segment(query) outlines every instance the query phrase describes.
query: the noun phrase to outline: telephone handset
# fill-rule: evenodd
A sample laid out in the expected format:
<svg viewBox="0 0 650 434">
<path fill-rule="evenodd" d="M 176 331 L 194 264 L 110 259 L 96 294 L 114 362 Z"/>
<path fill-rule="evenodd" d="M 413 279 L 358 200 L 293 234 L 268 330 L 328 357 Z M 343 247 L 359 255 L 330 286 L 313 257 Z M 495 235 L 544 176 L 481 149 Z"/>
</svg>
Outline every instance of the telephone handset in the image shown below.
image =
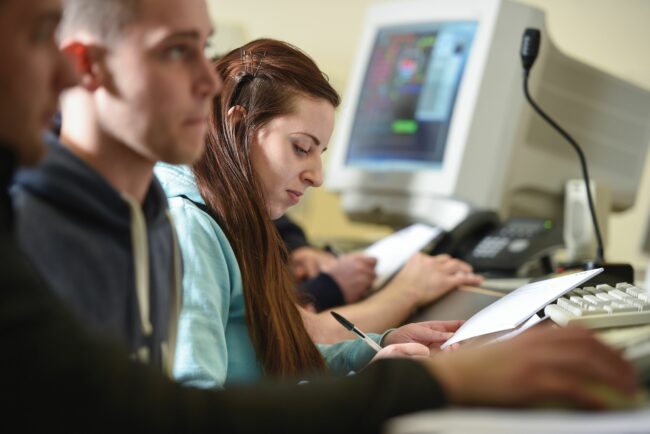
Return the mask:
<svg viewBox="0 0 650 434">
<path fill-rule="evenodd" d="M 493 276 L 508 276 L 536 274 L 546 274 L 553 271 L 549 258 L 550 252 L 562 246 L 562 233 L 550 220 L 529 218 L 512 218 L 500 224 L 497 213 L 486 211 L 476 211 L 451 231 L 447 232 L 431 250 L 431 254 L 448 253 L 471 264 L 475 272 Z"/>
</svg>

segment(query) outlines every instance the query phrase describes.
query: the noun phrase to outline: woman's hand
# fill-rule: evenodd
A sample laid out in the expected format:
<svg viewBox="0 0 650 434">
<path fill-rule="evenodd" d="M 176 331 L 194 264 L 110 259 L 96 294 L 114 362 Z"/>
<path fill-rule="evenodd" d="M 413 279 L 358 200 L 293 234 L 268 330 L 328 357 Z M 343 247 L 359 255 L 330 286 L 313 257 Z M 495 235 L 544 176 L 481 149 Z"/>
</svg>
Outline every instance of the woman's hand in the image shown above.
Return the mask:
<svg viewBox="0 0 650 434">
<path fill-rule="evenodd" d="M 408 324 L 388 333 L 384 338 L 382 343 L 386 346 L 401 343 L 417 343 L 428 347 L 431 352 L 438 352 L 441 345 L 451 337 L 454 333 L 465 321 L 460 320 L 454 321 L 431 321 Z M 452 346 L 455 350 L 458 346 Z"/>
<path fill-rule="evenodd" d="M 423 306 L 429 304 L 454 288 L 464 285 L 479 285 L 483 280 L 481 276 L 474 274 L 470 265 L 460 260 L 452 258 L 448 255 L 431 256 L 419 253 L 411 257 L 385 290 L 399 291 L 406 296 L 412 297 L 416 306 Z"/>
<path fill-rule="evenodd" d="M 373 358 L 369 363 L 372 363 L 380 359 L 395 358 L 424 358 L 429 357 L 430 353 L 428 348 L 426 346 L 416 343 L 404 343 L 402 344 L 396 344 L 387 346 L 381 349 Z"/>
</svg>

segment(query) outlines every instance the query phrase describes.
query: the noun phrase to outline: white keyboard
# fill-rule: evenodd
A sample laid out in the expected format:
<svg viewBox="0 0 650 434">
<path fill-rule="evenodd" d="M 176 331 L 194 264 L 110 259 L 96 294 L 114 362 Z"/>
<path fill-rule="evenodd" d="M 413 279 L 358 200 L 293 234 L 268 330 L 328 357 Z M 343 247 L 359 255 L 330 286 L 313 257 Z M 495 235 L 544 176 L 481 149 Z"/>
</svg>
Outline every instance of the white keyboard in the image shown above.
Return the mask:
<svg viewBox="0 0 650 434">
<path fill-rule="evenodd" d="M 555 303 L 547 306 L 544 311 L 554 322 L 562 326 L 575 325 L 593 329 L 650 324 L 650 292 L 627 283 L 618 283 L 615 288 L 609 285 L 598 285 L 594 287 L 585 287 L 573 290 L 566 294 Z"/>
</svg>

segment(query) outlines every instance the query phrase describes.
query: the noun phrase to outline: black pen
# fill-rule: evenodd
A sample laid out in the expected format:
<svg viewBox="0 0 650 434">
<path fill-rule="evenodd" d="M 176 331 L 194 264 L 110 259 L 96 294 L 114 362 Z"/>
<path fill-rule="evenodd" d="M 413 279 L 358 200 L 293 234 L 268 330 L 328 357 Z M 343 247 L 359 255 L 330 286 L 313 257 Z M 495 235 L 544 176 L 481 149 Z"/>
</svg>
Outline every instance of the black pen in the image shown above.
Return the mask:
<svg viewBox="0 0 650 434">
<path fill-rule="evenodd" d="M 367 335 L 357 328 L 349 321 L 337 313 L 332 311 L 331 313 L 334 318 L 347 329 L 354 333 L 368 345 L 373 349 L 378 352 L 382 349 L 378 344 L 367 336 Z"/>
</svg>

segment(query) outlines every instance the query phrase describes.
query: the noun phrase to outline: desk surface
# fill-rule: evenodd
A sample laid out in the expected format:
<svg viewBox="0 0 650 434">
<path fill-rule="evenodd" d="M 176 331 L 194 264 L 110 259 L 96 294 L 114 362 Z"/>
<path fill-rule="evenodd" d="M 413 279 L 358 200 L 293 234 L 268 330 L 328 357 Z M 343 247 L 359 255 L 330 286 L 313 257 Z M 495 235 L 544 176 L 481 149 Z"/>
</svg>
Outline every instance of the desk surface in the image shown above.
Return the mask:
<svg viewBox="0 0 650 434">
<path fill-rule="evenodd" d="M 388 434 L 447 434 L 470 433 L 513 434 L 527 433 L 532 434 L 647 434 L 650 426 L 650 407 L 645 407 L 637 410 L 623 411 L 593 412 L 558 410 L 516 410 L 479 408 L 453 409 L 423 412 L 404 416 L 389 421 L 384 432 Z"/>
<path fill-rule="evenodd" d="M 466 320 L 482 309 L 495 301 L 504 295 L 504 293 L 493 291 L 475 287 L 461 287 L 450 292 L 434 303 L 420 310 L 413 316 L 409 322 L 416 322 L 432 320 L 452 320 L 461 319 Z"/>
<path fill-rule="evenodd" d="M 647 434 L 650 430 L 650 406 L 636 410 L 599 413 L 568 411 L 511 410 L 482 408 L 468 409 L 463 408 L 434 410 L 403 416 L 389 421 L 385 428 L 386 434 L 442 434 L 473 433 L 516 434 L 527 432 L 531 434 L 556 434 L 560 433 L 585 434 L 608 434 L 612 433 Z M 472 287 L 463 287 L 449 293 L 441 299 L 418 312 L 411 321 L 467 319 L 491 303 L 502 297 L 505 293 Z"/>
</svg>

